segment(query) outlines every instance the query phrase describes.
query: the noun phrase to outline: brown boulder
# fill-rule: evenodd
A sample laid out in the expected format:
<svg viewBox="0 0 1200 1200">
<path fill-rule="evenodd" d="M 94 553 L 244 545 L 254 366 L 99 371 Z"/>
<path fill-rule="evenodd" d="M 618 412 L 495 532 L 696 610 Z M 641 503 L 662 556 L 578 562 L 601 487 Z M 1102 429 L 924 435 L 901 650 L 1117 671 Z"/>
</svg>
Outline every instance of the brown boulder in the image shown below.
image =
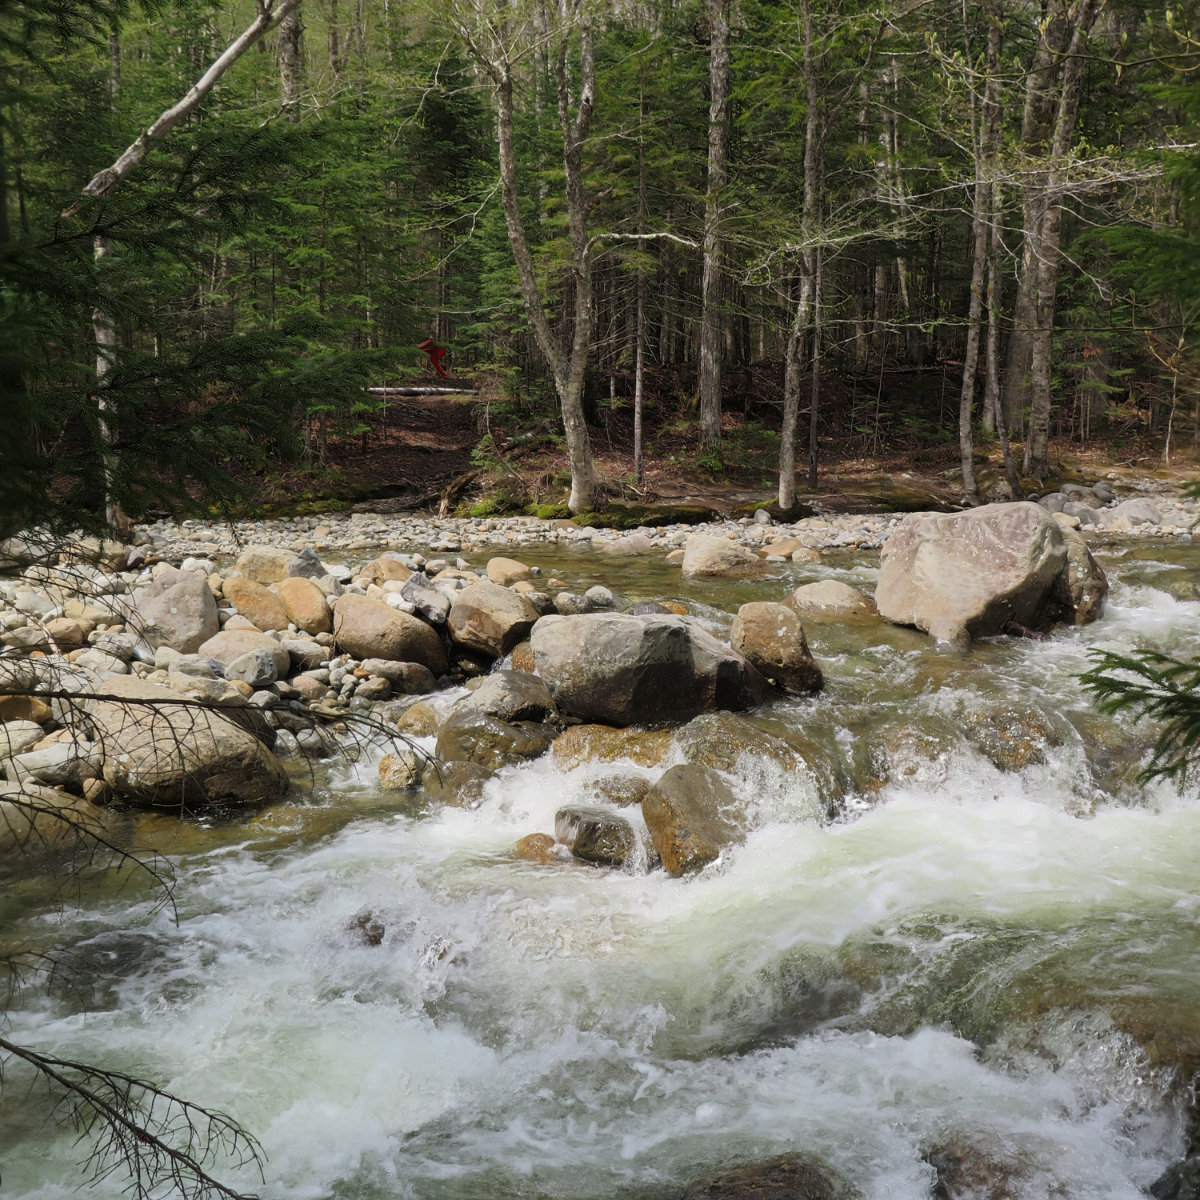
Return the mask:
<svg viewBox="0 0 1200 1200">
<path fill-rule="evenodd" d="M 287 611 L 279 596 L 262 584 L 246 578 L 233 578 L 224 580 L 223 589 L 225 599 L 235 608 L 239 615 L 246 617 L 258 630 L 266 631 L 286 629 L 289 623 Z"/>
<path fill-rule="evenodd" d="M 289 576 L 278 583 L 277 587 L 279 598 L 285 610 L 288 620 L 300 630 L 311 635 L 332 632 L 332 615 L 324 592 L 311 579 L 301 576 Z"/>
<path fill-rule="evenodd" d="M 653 786 L 642 801 L 642 812 L 653 843 L 668 873 L 675 877 L 699 870 L 717 859 L 725 848 L 743 840 L 745 834 L 736 821 L 741 802 L 714 771 L 688 764 L 671 767 Z"/>
<path fill-rule="evenodd" d="M 740 606 L 731 628 L 731 645 L 733 650 L 742 655 L 767 679 L 790 692 L 805 693 L 820 691 L 823 686 L 823 675 L 810 653 L 801 621 L 793 609 L 783 604 L 770 602 L 753 602 Z"/>
<path fill-rule="evenodd" d="M 521 595 L 490 581 L 481 581 L 466 588 L 457 594 L 451 607 L 448 620 L 451 636 L 456 643 L 470 650 L 478 651 L 494 658 L 503 656 L 528 635 L 538 618 L 538 613 L 529 600 Z"/>
<path fill-rule="evenodd" d="M 436 631 L 421 619 L 360 595 L 348 593 L 340 597 L 333 606 L 335 641 L 339 647 L 360 659 L 375 658 L 421 663 L 437 675 L 445 674 L 448 664 L 444 648 Z"/>
</svg>

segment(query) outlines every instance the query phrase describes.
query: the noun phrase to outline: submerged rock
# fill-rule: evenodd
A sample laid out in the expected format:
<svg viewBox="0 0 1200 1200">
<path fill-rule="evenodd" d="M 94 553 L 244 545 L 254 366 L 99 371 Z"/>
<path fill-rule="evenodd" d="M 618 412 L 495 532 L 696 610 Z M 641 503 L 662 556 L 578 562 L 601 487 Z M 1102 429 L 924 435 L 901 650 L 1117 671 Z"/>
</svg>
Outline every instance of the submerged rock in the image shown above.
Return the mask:
<svg viewBox="0 0 1200 1200">
<path fill-rule="evenodd" d="M 857 1193 L 816 1160 L 797 1154 L 785 1154 L 765 1161 L 744 1165 L 712 1177 L 694 1182 L 686 1190 L 683 1200 L 853 1200 Z"/>
<path fill-rule="evenodd" d="M 670 753 L 672 734 L 669 729 L 643 730 L 628 728 L 616 728 L 601 724 L 582 724 L 568 728 L 553 742 L 552 753 L 555 761 L 563 770 L 569 770 L 586 762 L 611 762 L 626 758 L 641 766 L 656 766 L 662 764 Z"/>
</svg>

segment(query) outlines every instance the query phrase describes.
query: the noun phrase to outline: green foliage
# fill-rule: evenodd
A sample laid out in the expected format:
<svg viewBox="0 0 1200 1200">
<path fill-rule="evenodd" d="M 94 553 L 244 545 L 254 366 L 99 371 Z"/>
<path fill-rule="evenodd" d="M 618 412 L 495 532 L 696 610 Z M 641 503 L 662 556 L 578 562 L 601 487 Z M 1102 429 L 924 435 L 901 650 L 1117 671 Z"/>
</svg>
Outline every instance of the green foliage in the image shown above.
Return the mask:
<svg viewBox="0 0 1200 1200">
<path fill-rule="evenodd" d="M 1142 650 L 1127 656 L 1107 651 L 1093 651 L 1094 667 L 1079 677 L 1083 687 L 1097 700 L 1100 711 L 1111 714 L 1126 711 L 1162 722 L 1149 766 L 1140 775 L 1145 782 L 1159 777 L 1185 780 L 1195 768 L 1200 757 L 1200 659 L 1184 661 L 1153 650 Z"/>
</svg>

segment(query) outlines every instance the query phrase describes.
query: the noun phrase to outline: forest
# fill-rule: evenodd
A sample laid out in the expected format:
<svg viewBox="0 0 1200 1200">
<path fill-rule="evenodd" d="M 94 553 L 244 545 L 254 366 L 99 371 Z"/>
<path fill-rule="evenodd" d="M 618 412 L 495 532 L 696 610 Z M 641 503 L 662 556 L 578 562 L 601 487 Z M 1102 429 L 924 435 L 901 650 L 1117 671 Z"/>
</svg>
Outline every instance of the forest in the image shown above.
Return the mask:
<svg viewBox="0 0 1200 1200">
<path fill-rule="evenodd" d="M 963 494 L 978 500 L 977 463 L 1002 458 L 1013 493 L 1053 474 L 1055 447 L 1103 443 L 1170 461 L 1195 455 L 1200 428 L 1193 338 L 1200 300 L 1196 221 L 1196 11 L 1106 0 L 935 4 L 909 0 L 717 0 L 628 4 L 581 0 L 325 0 L 195 4 L 121 0 L 15 0 L 0 13 L 0 440 L 5 460 L 0 501 L 9 528 L 37 520 L 76 526 L 104 508 L 136 514 L 258 494 L 284 461 L 319 478 L 332 443 L 368 436 L 389 414 L 370 384 L 437 381 L 417 346 L 427 338 L 447 348 L 452 379 L 479 387 L 515 429 L 556 455 L 570 512 L 594 510 L 614 488 L 593 469 L 593 442 L 616 429 L 630 445 L 633 490 L 669 432 L 683 436 L 689 469 L 720 475 L 756 437 L 775 461 L 781 509 L 815 481 L 826 444 L 870 457 L 891 450 L 958 463 Z"/>
</svg>

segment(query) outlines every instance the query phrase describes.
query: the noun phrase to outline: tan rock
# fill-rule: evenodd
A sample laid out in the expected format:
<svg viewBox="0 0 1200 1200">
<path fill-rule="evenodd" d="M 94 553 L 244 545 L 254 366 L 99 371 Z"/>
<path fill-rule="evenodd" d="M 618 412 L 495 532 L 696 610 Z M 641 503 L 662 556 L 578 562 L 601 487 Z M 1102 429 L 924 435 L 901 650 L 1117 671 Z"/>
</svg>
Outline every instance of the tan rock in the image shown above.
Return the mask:
<svg viewBox="0 0 1200 1200">
<path fill-rule="evenodd" d="M 396 559 L 385 556 L 380 556 L 365 565 L 360 574 L 370 579 L 373 584 L 380 585 L 387 581 L 392 580 L 402 582 L 410 577 L 414 572 Z"/>
<path fill-rule="evenodd" d="M 740 806 L 737 798 L 716 773 L 703 767 L 684 764 L 670 768 L 653 786 L 642 801 L 642 812 L 653 843 L 669 875 L 676 876 L 697 871 L 718 858 L 724 849 L 742 840 L 745 834 L 735 818 Z"/>
<path fill-rule="evenodd" d="M 505 654 L 526 637 L 538 619 L 538 613 L 528 599 L 491 581 L 481 581 L 467 587 L 456 596 L 450 610 L 448 624 L 453 641 L 465 647 L 498 658 Z"/>
<path fill-rule="evenodd" d="M 332 632 L 332 614 L 324 592 L 308 577 L 292 576 L 281 580 L 277 586 L 277 591 L 289 621 L 302 631 L 311 635 Z"/>
<path fill-rule="evenodd" d="M 687 539 L 680 571 L 684 578 L 703 577 L 754 578 L 761 576 L 768 568 L 755 554 L 740 544 L 727 538 L 692 533 Z"/>
<path fill-rule="evenodd" d="M 224 668 L 242 655 L 260 649 L 270 651 L 275 662 L 278 677 L 286 677 L 290 669 L 290 654 L 280 643 L 265 633 L 252 629 L 232 629 L 228 627 L 199 646 L 198 653 L 219 663 Z"/>
<path fill-rule="evenodd" d="M 415 737 L 424 737 L 435 736 L 442 723 L 442 718 L 437 709 L 427 702 L 419 701 L 404 710 L 396 720 L 397 729 L 402 733 Z"/>
<path fill-rule="evenodd" d="M 823 675 L 810 653 L 800 618 L 793 609 L 783 604 L 768 602 L 753 602 L 740 607 L 732 625 L 731 634 L 731 649 L 742 655 L 768 679 L 788 691 L 801 693 L 819 691 L 823 685 Z"/>
<path fill-rule="evenodd" d="M 798 587 L 782 602 L 804 616 L 843 618 L 848 617 L 873 617 L 878 614 L 873 601 L 859 590 L 838 580 L 823 580 Z"/>
<path fill-rule="evenodd" d="M 542 865 L 548 865 L 558 861 L 553 851 L 555 840 L 551 835 L 543 833 L 533 833 L 521 838 L 514 847 L 514 853 L 518 859 Z"/>
<path fill-rule="evenodd" d="M 533 573 L 527 565 L 517 560 L 501 556 L 490 558 L 487 564 L 486 569 L 488 579 L 501 586 L 508 587 L 517 582 L 530 580 Z"/>
<path fill-rule="evenodd" d="M 295 556 L 290 550 L 269 546 L 256 546 L 252 545 L 245 548 L 236 561 L 236 568 L 247 579 L 263 584 L 275 583 L 286 577 L 288 568 Z"/>
<path fill-rule="evenodd" d="M 280 630 L 286 629 L 289 623 L 287 612 L 280 598 L 265 585 L 246 578 L 230 578 L 224 582 L 224 595 L 226 600 L 243 616 L 261 631 Z"/>
<path fill-rule="evenodd" d="M 655 766 L 663 764 L 670 753 L 672 735 L 670 729 L 642 730 L 631 728 L 618 728 L 597 724 L 582 724 L 569 728 L 555 739 L 551 752 L 556 764 L 567 771 L 587 761 L 610 762 L 626 758 L 640 766 Z"/>
<path fill-rule="evenodd" d="M 388 605 L 348 592 L 339 598 L 333 606 L 334 638 L 339 647 L 360 659 L 374 658 L 421 663 L 437 675 L 445 674 L 448 666 L 445 650 L 436 631 L 420 618 L 394 609 Z"/>
</svg>

